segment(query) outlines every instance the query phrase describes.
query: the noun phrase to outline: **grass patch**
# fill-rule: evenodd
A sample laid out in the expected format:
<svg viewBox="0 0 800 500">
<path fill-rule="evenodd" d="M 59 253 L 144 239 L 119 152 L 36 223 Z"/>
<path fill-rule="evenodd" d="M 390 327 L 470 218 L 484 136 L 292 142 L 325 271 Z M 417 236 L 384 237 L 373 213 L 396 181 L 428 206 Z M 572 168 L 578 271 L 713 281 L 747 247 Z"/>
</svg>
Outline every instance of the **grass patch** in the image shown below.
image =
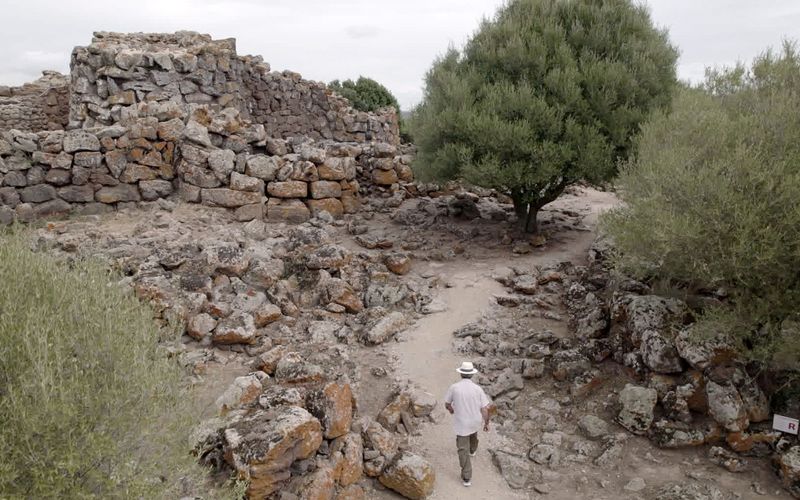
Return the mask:
<svg viewBox="0 0 800 500">
<path fill-rule="evenodd" d="M 188 438 L 194 423 L 193 399 L 185 387 L 186 376 L 159 346 L 159 337 L 165 335 L 153 320 L 153 311 L 135 298 L 128 287 L 115 284 L 118 279 L 103 262 L 88 260 L 60 261 L 49 255 L 32 251 L 28 233 L 15 229 L 0 232 L 0 422 L 0 498 L 176 498 L 199 488 L 206 497 L 232 493 L 204 487 L 205 473 L 190 454 Z"/>
</svg>

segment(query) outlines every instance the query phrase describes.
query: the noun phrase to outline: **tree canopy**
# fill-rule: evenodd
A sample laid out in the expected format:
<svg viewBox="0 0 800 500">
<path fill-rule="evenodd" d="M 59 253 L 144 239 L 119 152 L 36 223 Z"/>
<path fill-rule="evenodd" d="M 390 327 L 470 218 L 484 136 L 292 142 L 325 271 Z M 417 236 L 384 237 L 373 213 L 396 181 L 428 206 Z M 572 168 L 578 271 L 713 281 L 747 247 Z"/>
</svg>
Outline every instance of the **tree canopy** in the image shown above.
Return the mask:
<svg viewBox="0 0 800 500">
<path fill-rule="evenodd" d="M 349 79 L 343 81 L 335 80 L 329 83 L 329 88 L 349 100 L 353 107 L 361 111 L 374 111 L 381 108 L 389 106 L 393 106 L 399 114 L 400 108 L 398 102 L 394 95 L 383 85 L 371 78 L 361 76 L 354 82 Z"/>
<path fill-rule="evenodd" d="M 699 88 L 681 90 L 670 113 L 659 112 L 641 129 L 636 156 L 622 167 L 618 183 L 625 205 L 604 217 L 605 228 L 614 239 L 618 252 L 617 266 L 643 280 L 663 282 L 675 290 L 689 294 L 714 290 L 721 299 L 708 303 L 693 330 L 698 335 L 722 336 L 736 344 L 743 354 L 767 367 L 800 370 L 800 240 L 797 233 L 800 226 L 800 142 L 800 55 L 793 44 L 786 44 L 780 54 L 769 51 L 756 58 L 751 68 L 744 66 L 708 71 L 705 83 Z"/>
<path fill-rule="evenodd" d="M 617 161 L 630 153 L 632 137 L 652 110 L 668 105 L 677 82 L 675 71 L 677 51 L 669 42 L 667 33 L 654 27 L 647 9 L 628 0 L 511 0 L 492 19 L 485 20 L 462 50 L 452 48 L 436 61 L 426 77 L 425 96 L 412 117 L 411 130 L 418 147 L 416 174 L 423 179 L 463 179 L 476 185 L 495 188 L 510 195 L 527 231 L 536 231 L 537 210 L 560 195 L 566 186 L 580 180 L 597 182 L 609 179 L 615 173 Z"/>
</svg>

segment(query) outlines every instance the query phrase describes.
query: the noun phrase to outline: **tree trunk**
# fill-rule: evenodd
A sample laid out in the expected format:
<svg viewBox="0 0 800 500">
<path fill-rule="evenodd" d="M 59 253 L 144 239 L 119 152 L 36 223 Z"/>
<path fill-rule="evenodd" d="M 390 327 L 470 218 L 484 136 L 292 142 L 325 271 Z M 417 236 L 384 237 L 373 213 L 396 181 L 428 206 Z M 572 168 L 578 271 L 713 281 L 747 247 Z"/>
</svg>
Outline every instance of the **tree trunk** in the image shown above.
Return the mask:
<svg viewBox="0 0 800 500">
<path fill-rule="evenodd" d="M 524 227 L 525 232 L 533 234 L 538 234 L 538 214 L 540 207 L 531 204 L 529 205 Z"/>
</svg>

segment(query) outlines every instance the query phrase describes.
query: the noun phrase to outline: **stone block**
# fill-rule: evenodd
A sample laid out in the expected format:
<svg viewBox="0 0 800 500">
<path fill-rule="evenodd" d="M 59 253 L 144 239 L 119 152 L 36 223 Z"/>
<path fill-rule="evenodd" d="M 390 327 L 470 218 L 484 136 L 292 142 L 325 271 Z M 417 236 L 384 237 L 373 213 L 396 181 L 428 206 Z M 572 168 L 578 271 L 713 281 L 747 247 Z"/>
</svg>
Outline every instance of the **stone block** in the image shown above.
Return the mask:
<svg viewBox="0 0 800 500">
<path fill-rule="evenodd" d="M 141 197 L 137 186 L 128 184 L 119 184 L 115 186 L 107 186 L 103 187 L 95 193 L 95 200 L 101 203 L 107 203 L 129 202 L 140 201 Z"/>
<path fill-rule="evenodd" d="M 341 186 L 339 182 L 331 181 L 318 181 L 310 183 L 310 191 L 311 197 L 315 199 L 332 198 L 340 198 L 342 194 Z"/>
<path fill-rule="evenodd" d="M 272 181 L 267 186 L 267 190 L 270 196 L 281 198 L 305 198 L 308 194 L 308 183 L 301 181 Z"/>
<path fill-rule="evenodd" d="M 342 202 L 338 199 L 334 198 L 326 198 L 322 199 L 317 199 L 307 200 L 306 202 L 313 216 L 315 216 L 322 211 L 326 211 L 336 218 L 342 217 L 344 210 Z"/>
<path fill-rule="evenodd" d="M 205 205 L 231 208 L 258 203 L 262 201 L 262 193 L 247 191 L 240 191 L 224 188 L 214 188 L 212 189 L 201 189 L 201 202 Z"/>
<path fill-rule="evenodd" d="M 282 200 L 275 198 L 270 198 L 267 204 L 267 219 L 271 221 L 278 221 L 296 223 L 301 223 L 311 219 L 311 213 L 309 209 L 301 200 L 291 199 Z"/>
</svg>

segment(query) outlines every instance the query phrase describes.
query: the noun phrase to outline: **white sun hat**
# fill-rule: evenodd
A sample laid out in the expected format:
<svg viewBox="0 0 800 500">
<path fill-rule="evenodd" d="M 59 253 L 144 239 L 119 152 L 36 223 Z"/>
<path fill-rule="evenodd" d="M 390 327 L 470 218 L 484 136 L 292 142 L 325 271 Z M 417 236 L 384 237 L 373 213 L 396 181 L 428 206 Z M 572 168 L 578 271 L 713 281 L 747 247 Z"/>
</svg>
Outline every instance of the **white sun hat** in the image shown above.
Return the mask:
<svg viewBox="0 0 800 500">
<path fill-rule="evenodd" d="M 478 370 L 474 367 L 472 362 L 464 361 L 459 368 L 456 369 L 457 372 L 462 374 L 469 375 L 478 373 Z"/>
</svg>

